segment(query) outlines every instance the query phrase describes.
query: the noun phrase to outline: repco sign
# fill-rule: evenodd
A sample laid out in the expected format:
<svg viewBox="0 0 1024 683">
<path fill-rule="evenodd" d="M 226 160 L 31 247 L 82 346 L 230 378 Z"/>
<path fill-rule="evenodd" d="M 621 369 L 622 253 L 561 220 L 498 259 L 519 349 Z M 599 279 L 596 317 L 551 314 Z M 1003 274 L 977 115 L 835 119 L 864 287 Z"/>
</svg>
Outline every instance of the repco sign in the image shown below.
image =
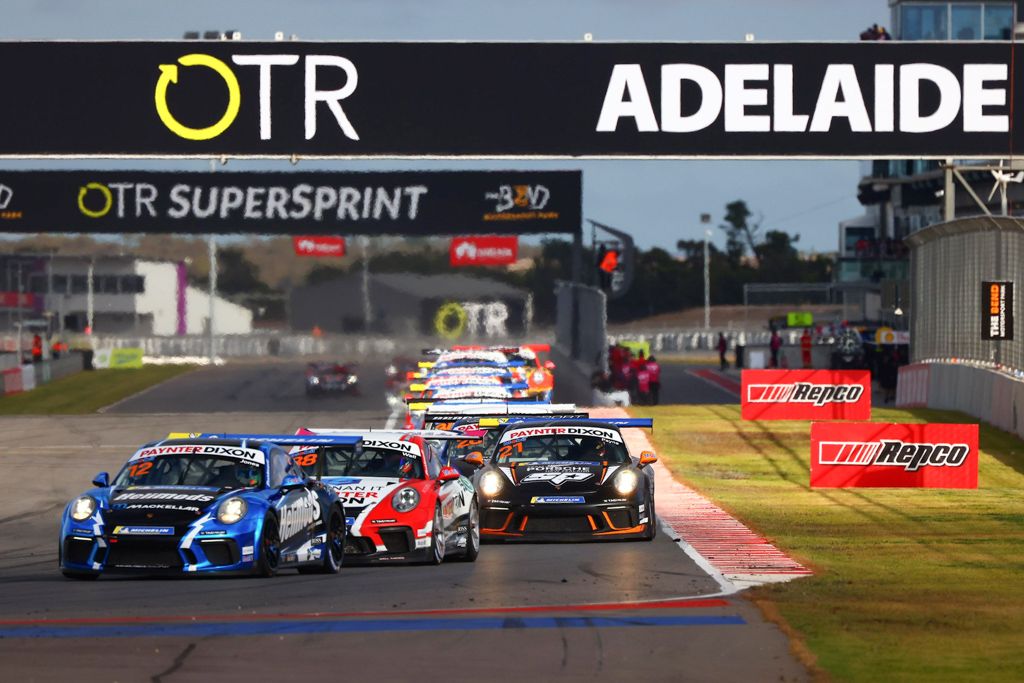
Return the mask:
<svg viewBox="0 0 1024 683">
<path fill-rule="evenodd" d="M 856 420 L 870 419 L 871 402 L 870 373 L 866 371 L 796 370 L 744 370 L 742 374 L 742 418 L 748 420 L 829 420 L 833 419 Z"/>
<path fill-rule="evenodd" d="M 974 424 L 945 424 L 817 423 L 811 425 L 811 485 L 815 487 L 909 487 L 976 488 L 978 472 L 978 426 Z"/>
</svg>

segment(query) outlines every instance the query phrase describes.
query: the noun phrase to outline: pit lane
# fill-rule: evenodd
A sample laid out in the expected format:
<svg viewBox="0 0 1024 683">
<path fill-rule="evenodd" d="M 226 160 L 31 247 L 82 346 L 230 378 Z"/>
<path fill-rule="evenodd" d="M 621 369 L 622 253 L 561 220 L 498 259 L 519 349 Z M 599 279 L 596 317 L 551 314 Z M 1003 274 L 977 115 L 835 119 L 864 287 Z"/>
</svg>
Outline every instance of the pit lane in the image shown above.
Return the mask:
<svg viewBox="0 0 1024 683">
<path fill-rule="evenodd" d="M 303 404 L 301 411 L 215 412 L 197 400 L 221 386 L 221 407 L 231 392 L 252 404 L 265 399 L 266 365 L 203 369 L 119 405 L 116 412 L 91 416 L 7 418 L 0 420 L 4 446 L 0 469 L 5 494 L 0 500 L 0 661 L 6 674 L 16 680 L 177 680 L 307 678 L 310 672 L 345 672 L 345 679 L 371 676 L 380 680 L 464 680 L 492 677 L 620 680 L 640 676 L 650 680 L 803 680 L 807 674 L 789 653 L 785 637 L 742 597 L 717 598 L 718 585 L 662 533 L 653 543 L 485 545 L 476 564 L 450 562 L 440 566 L 346 567 L 339 576 L 301 576 L 289 571 L 274 579 L 148 579 L 109 576 L 88 584 L 66 581 L 56 569 L 56 528 L 61 506 L 84 488 L 97 470 L 116 470 L 137 444 L 170 431 L 233 429 L 289 432 L 302 425 L 379 426 L 389 417 L 382 397 L 378 408 L 356 409 L 342 398 L 310 401 L 288 389 L 269 402 L 278 407 L 282 396 Z M 174 413 L 189 405 L 203 412 Z"/>
</svg>

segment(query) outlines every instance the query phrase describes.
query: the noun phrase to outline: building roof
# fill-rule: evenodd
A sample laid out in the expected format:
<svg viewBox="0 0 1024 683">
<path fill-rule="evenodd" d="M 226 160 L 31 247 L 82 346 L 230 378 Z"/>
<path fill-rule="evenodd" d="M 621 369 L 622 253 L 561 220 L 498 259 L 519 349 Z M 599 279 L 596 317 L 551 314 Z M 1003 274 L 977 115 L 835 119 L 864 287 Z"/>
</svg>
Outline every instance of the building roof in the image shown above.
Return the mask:
<svg viewBox="0 0 1024 683">
<path fill-rule="evenodd" d="M 465 297 L 470 293 L 474 297 L 519 297 L 527 294 L 524 290 L 499 281 L 459 274 L 441 274 L 427 275 L 408 273 L 381 273 L 370 275 L 371 286 L 383 286 L 412 296 L 425 298 Z"/>
</svg>

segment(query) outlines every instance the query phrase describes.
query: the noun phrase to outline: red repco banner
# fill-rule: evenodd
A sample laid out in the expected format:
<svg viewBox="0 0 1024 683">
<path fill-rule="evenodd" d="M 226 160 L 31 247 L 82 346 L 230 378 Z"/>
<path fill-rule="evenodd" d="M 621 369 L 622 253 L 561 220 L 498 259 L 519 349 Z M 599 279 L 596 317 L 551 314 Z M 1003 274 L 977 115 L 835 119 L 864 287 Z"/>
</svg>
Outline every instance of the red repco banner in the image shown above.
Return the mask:
<svg viewBox="0 0 1024 683">
<path fill-rule="evenodd" d="M 0 308 L 31 308 L 35 301 L 34 294 L 30 293 L 20 293 L 12 291 L 0 291 Z"/>
<path fill-rule="evenodd" d="M 865 370 L 834 371 L 830 370 L 743 370 L 742 375 L 742 419 L 747 420 L 870 420 L 871 404 L 870 372 Z"/>
<path fill-rule="evenodd" d="M 323 257 L 343 257 L 345 253 L 345 241 L 344 237 L 320 235 L 316 236 L 292 236 L 294 252 L 298 256 Z"/>
<path fill-rule="evenodd" d="M 978 472 L 978 424 L 930 424 L 838 423 L 815 422 L 811 426 L 811 467 L 810 482 L 812 487 L 896 487 L 977 488 Z"/>
<path fill-rule="evenodd" d="M 516 261 L 518 253 L 518 238 L 514 236 L 478 236 L 474 237 L 456 237 L 451 240 L 450 249 L 450 265 L 455 266 L 478 266 L 511 264 Z"/>
</svg>

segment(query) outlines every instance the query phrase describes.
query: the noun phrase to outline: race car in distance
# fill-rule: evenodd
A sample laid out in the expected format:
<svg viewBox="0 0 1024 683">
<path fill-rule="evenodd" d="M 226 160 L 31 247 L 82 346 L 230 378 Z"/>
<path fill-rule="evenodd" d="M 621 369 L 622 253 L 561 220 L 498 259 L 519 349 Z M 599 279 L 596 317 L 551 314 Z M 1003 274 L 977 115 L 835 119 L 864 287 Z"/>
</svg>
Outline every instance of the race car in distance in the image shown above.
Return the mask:
<svg viewBox="0 0 1024 683">
<path fill-rule="evenodd" d="M 657 460 L 653 453 L 643 452 L 635 461 L 629 454 L 619 427 L 651 426 L 651 420 L 622 419 L 618 420 L 537 420 L 505 424 L 490 456 L 473 477 L 481 507 L 481 535 L 484 539 L 507 540 L 521 539 L 543 540 L 654 539 L 657 526 L 654 502 L 654 477 L 649 465 Z M 466 461 L 479 465 L 484 459 L 478 452 L 466 457 Z"/>
<path fill-rule="evenodd" d="M 315 476 L 337 493 L 349 515 L 345 554 L 347 563 L 396 562 L 422 562 L 437 564 L 456 555 L 469 562 L 476 561 L 480 546 L 479 507 L 472 482 L 453 468 L 444 466 L 439 459 L 439 441 L 460 437 L 451 432 L 355 429 L 313 429 L 299 429 L 299 434 L 322 436 L 356 436 L 361 439 L 358 446 L 329 446 L 295 454 L 296 460 L 309 476 Z"/>
<path fill-rule="evenodd" d="M 322 395 L 332 393 L 341 393 L 358 394 L 358 377 L 352 366 L 331 362 L 315 362 L 308 365 L 305 374 L 305 391 L 308 396 Z"/>
<path fill-rule="evenodd" d="M 274 576 L 281 568 L 296 567 L 301 572 L 336 573 L 341 566 L 346 532 L 344 510 L 335 492 L 307 478 L 282 446 L 297 444 L 295 439 L 283 435 L 277 440 L 206 438 L 168 439 L 147 444 L 134 453 L 112 482 L 106 472 L 100 472 L 92 482 L 97 487 L 70 501 L 62 515 L 59 548 L 59 566 L 66 578 L 93 579 L 106 572 L 182 573 L 186 574 L 229 573 Z M 331 443 L 355 446 L 359 437 L 338 437 Z"/>
<path fill-rule="evenodd" d="M 554 388 L 554 376 L 553 372 L 556 366 L 551 360 L 541 361 L 540 352 L 550 352 L 550 344 L 527 344 L 520 346 L 501 346 L 489 347 L 457 346 L 452 348 L 452 352 L 467 351 L 484 351 L 504 354 L 507 360 L 509 371 L 514 377 L 528 384 L 530 394 L 539 397 L 543 400 L 549 400 Z"/>
</svg>

